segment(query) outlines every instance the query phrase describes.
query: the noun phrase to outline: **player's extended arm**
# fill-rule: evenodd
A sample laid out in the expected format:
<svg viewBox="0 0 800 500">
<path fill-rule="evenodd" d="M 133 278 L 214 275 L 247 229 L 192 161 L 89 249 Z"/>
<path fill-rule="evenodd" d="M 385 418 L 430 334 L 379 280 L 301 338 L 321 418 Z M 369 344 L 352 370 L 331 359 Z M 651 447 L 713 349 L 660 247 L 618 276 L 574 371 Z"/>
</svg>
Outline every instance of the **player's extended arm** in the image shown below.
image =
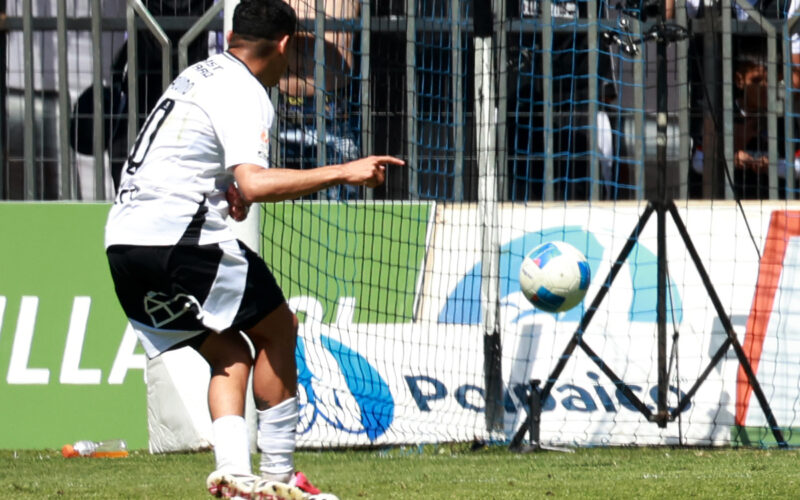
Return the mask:
<svg viewBox="0 0 800 500">
<path fill-rule="evenodd" d="M 334 165 L 302 170 L 282 168 L 271 168 L 267 169 L 251 164 L 241 164 L 235 167 L 233 172 L 240 191 L 247 203 L 260 202 L 273 202 L 293 199 L 319 191 L 328 187 L 341 184 L 360 185 L 373 188 L 384 182 L 386 165 L 405 165 L 402 160 L 389 156 L 371 156 L 339 165 Z"/>
</svg>

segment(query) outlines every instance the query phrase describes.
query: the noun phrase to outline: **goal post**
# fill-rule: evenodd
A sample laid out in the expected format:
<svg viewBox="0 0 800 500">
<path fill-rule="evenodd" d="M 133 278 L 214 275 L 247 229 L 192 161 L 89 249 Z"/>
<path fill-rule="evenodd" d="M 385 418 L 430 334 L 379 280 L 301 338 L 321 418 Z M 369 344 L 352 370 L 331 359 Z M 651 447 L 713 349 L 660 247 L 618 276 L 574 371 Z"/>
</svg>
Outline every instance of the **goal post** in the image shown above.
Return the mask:
<svg viewBox="0 0 800 500">
<path fill-rule="evenodd" d="M 504 413 L 502 403 L 502 342 L 500 324 L 498 316 L 499 302 L 499 251 L 500 245 L 498 234 L 499 221 L 497 212 L 499 199 L 497 160 L 497 119 L 496 80 L 497 71 L 495 67 L 496 57 L 493 41 L 494 29 L 492 3 L 488 0 L 474 1 L 474 35 L 476 135 L 476 150 L 478 169 L 478 221 L 480 225 L 482 273 L 481 280 L 481 302 L 483 322 L 486 421 L 487 429 L 490 433 L 501 432 Z"/>
</svg>

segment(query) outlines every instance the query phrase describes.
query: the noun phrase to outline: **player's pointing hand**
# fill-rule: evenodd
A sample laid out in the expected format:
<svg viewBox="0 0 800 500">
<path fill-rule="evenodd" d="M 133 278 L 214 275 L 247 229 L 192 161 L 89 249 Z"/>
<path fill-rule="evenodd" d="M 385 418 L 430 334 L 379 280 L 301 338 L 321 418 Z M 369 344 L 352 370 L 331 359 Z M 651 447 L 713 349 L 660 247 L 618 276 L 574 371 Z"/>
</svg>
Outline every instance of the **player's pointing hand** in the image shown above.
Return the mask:
<svg viewBox="0 0 800 500">
<path fill-rule="evenodd" d="M 385 156 L 373 155 L 347 163 L 342 166 L 345 171 L 345 184 L 356 185 L 362 185 L 371 188 L 373 188 L 383 183 L 385 179 L 385 170 L 387 165 L 403 166 L 406 163 L 402 160 L 391 156 Z"/>
</svg>

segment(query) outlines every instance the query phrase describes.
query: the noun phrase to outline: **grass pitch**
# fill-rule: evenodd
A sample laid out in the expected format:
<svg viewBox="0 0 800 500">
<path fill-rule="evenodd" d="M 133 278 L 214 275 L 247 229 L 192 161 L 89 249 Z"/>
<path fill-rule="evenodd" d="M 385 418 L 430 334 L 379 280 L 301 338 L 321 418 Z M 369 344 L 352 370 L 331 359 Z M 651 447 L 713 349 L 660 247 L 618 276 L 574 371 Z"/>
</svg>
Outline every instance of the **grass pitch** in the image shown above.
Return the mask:
<svg viewBox="0 0 800 500">
<path fill-rule="evenodd" d="M 295 456 L 298 468 L 307 472 L 314 483 L 344 500 L 401 498 L 438 499 L 522 499 L 552 497 L 571 498 L 652 498 L 664 496 L 706 498 L 797 498 L 800 491 L 800 450 L 636 448 L 605 448 L 579 449 L 574 453 L 542 452 L 516 455 L 503 447 L 495 446 L 473 451 L 464 444 L 374 450 L 300 452 Z M 214 465 L 211 452 L 185 454 L 151 455 L 144 451 L 135 451 L 125 459 L 64 459 L 57 450 L 1 450 L 0 458 L 0 495 L 4 498 L 79 498 L 208 499 L 203 482 Z"/>
</svg>

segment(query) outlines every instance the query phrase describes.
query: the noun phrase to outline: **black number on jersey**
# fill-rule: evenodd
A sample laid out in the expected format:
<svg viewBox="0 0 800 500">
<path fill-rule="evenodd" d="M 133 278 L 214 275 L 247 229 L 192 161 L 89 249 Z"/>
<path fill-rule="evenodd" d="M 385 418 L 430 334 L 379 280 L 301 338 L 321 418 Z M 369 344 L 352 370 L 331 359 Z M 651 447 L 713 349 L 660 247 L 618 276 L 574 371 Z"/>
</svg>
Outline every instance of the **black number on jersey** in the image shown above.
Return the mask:
<svg viewBox="0 0 800 500">
<path fill-rule="evenodd" d="M 173 108 L 175 103 L 174 99 L 165 98 L 159 104 L 150 114 L 137 138 L 136 142 L 128 158 L 126 172 L 131 175 L 135 173 L 141 165 L 158 131 Z"/>
</svg>

